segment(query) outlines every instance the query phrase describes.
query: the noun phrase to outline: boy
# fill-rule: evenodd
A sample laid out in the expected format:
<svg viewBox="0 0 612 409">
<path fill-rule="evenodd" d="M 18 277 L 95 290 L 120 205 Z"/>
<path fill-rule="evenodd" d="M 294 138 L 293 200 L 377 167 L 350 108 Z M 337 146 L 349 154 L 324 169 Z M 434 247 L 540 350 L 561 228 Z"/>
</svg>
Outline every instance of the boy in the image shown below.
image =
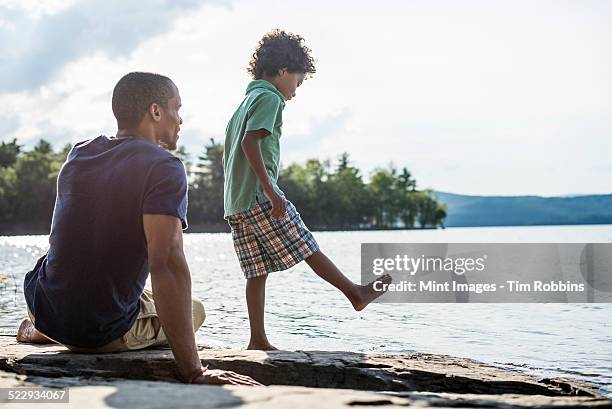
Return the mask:
<svg viewBox="0 0 612 409">
<path fill-rule="evenodd" d="M 301 36 L 274 29 L 265 35 L 258 44 L 248 69 L 254 80 L 249 83 L 244 99 L 228 123 L 224 149 L 224 202 L 225 216 L 231 228 L 234 245 L 242 270 L 247 280 L 246 294 L 251 334 L 247 349 L 275 350 L 266 337 L 264 324 L 265 286 L 268 273 L 288 269 L 303 260 L 322 278 L 343 292 L 358 312 L 383 293 L 374 291 L 372 285 L 358 285 L 350 281 L 320 250 L 314 238 L 302 221 L 293 204 L 286 199 L 277 184 L 280 164 L 280 152 L 279 139 L 281 135 L 282 113 L 286 100 L 291 100 L 306 76 L 315 73 L 314 61 Z M 392 280 L 388 275 L 378 279 L 386 283 Z"/>
</svg>

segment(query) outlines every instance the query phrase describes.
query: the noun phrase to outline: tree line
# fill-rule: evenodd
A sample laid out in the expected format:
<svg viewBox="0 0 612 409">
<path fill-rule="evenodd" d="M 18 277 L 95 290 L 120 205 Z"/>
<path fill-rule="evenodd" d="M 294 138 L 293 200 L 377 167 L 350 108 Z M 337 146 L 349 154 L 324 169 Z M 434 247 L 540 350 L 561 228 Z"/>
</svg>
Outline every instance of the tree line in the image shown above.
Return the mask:
<svg viewBox="0 0 612 409">
<path fill-rule="evenodd" d="M 406 168 L 399 169 L 391 166 L 375 169 L 366 182 L 358 167 L 353 166 L 347 153 L 343 153 L 336 161 L 311 159 L 303 163 L 294 163 L 282 168 L 279 177 L 279 186 L 298 209 L 302 218 L 312 230 L 326 230 L 417 228 L 433 228 L 442 226 L 446 215 L 446 206 L 438 202 L 431 191 L 417 189 L 417 182 Z M 47 233 L 50 226 L 56 191 L 57 175 L 71 148 L 69 144 L 56 151 L 48 141 L 41 139 L 32 149 L 25 151 L 15 140 L 0 143 L 0 234 Z M 211 139 L 200 154 L 193 158 L 183 145 L 174 154 L 182 160 L 186 167 L 189 181 L 189 199 L 188 218 L 191 231 L 228 231 L 228 225 L 223 219 L 223 145 Z"/>
</svg>

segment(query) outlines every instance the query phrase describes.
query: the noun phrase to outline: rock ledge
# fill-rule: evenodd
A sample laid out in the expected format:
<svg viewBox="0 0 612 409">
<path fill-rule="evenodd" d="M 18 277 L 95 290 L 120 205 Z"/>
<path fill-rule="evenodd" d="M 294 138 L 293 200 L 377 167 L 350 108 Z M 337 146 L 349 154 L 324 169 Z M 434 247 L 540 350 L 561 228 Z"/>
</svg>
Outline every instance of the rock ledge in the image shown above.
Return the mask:
<svg viewBox="0 0 612 409">
<path fill-rule="evenodd" d="M 504 370 L 469 359 L 429 354 L 368 354 L 320 351 L 278 351 L 268 352 L 200 349 L 200 359 L 211 368 L 227 369 L 247 374 L 270 387 L 264 388 L 199 386 L 178 384 L 172 355 L 170 349 L 155 349 L 117 354 L 88 355 L 71 353 L 59 345 L 41 346 L 16 343 L 13 337 L 0 336 L 0 386 L 33 386 L 70 387 L 71 403 L 86 401 L 88 407 L 116 407 L 137 408 L 176 407 L 178 402 L 184 407 L 213 407 L 273 407 L 302 406 L 328 408 L 355 406 L 373 406 L 396 407 L 412 405 L 443 407 L 514 407 L 529 408 L 612 407 L 612 399 L 603 398 L 589 385 L 566 379 L 536 379 L 525 374 Z"/>
</svg>

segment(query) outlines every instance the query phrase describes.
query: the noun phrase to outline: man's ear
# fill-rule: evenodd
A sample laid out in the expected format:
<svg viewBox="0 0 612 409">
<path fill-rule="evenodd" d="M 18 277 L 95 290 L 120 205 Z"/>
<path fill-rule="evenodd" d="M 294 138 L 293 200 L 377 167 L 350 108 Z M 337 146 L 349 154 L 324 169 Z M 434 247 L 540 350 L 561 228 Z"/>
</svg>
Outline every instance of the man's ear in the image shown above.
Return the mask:
<svg viewBox="0 0 612 409">
<path fill-rule="evenodd" d="M 156 103 L 154 103 L 150 105 L 149 109 L 149 113 L 154 121 L 157 122 L 161 121 L 161 107 Z"/>
</svg>

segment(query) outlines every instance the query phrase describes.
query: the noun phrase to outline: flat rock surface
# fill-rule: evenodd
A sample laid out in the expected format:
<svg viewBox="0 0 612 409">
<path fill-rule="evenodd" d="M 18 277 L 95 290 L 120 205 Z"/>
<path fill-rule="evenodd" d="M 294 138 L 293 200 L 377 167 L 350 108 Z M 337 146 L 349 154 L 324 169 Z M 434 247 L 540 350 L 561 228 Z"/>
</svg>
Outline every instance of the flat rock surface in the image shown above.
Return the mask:
<svg viewBox="0 0 612 409">
<path fill-rule="evenodd" d="M 232 370 L 246 374 L 269 386 L 265 388 L 257 387 L 184 385 L 177 382 L 174 362 L 170 349 L 156 349 L 116 354 L 75 354 L 58 345 L 41 346 L 16 343 L 13 337 L 0 336 L 0 387 L 29 386 L 70 387 L 70 406 L 133 408 L 204 407 L 247 407 L 336 408 L 358 406 L 404 407 L 410 406 L 461 407 L 519 407 L 558 408 L 583 407 L 612 408 L 612 400 L 601 397 L 587 385 L 564 379 L 537 379 L 521 373 L 504 370 L 472 360 L 441 355 L 423 354 L 368 354 L 320 351 L 240 351 L 201 349 L 199 353 L 203 363 L 215 368 Z M 28 404 L 19 404 L 20 409 Z"/>
</svg>

